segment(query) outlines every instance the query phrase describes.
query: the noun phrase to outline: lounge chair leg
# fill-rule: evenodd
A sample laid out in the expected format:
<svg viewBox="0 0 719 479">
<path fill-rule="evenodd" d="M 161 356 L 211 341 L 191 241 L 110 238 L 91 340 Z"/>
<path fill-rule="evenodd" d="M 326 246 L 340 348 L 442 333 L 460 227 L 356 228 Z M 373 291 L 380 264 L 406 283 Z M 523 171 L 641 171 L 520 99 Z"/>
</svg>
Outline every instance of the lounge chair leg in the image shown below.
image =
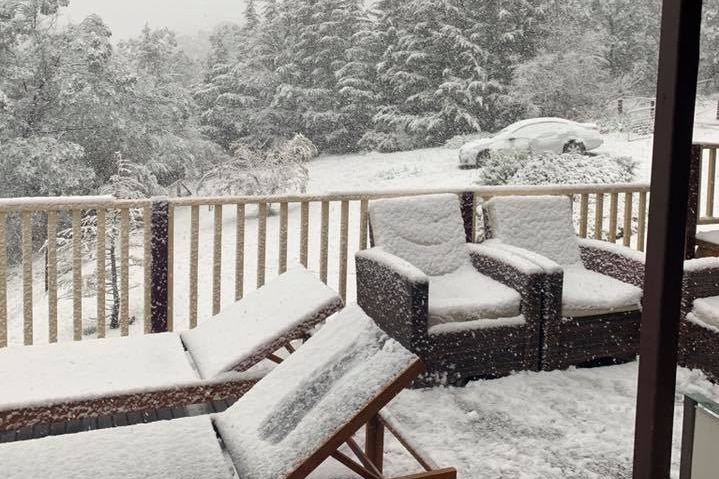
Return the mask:
<svg viewBox="0 0 719 479">
<path fill-rule="evenodd" d="M 380 473 L 383 471 L 384 441 L 384 425 L 381 421 L 375 414 L 365 426 L 365 453 L 369 459 L 375 466 Z"/>
</svg>

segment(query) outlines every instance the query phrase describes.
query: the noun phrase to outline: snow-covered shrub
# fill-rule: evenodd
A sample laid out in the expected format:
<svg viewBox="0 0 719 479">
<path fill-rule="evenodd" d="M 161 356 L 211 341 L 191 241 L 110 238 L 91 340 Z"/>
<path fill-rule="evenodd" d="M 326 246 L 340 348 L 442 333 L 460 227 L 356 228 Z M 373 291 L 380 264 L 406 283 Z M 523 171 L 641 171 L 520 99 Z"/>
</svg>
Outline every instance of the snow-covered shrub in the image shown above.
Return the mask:
<svg viewBox="0 0 719 479">
<path fill-rule="evenodd" d="M 375 151 L 385 153 L 390 153 L 398 151 L 406 151 L 418 148 L 422 145 L 416 139 L 405 133 L 396 131 L 392 132 L 386 132 L 374 130 L 370 130 L 362 136 L 358 143 L 358 147 L 362 150 L 367 151 Z"/>
<path fill-rule="evenodd" d="M 629 182 L 633 179 L 636 168 L 636 161 L 629 157 L 615 157 L 608 155 L 591 156 L 569 153 L 560 155 L 544 154 L 531 157 L 511 178 L 510 184 L 540 185 L 545 184 L 602 184 L 625 183 Z"/>
<path fill-rule="evenodd" d="M 309 178 L 306 163 L 318 156 L 318 149 L 309 139 L 299 133 L 291 140 L 282 142 L 268 150 L 257 150 L 245 144 L 235 144 L 233 157 L 216 165 L 200 179 L 198 190 L 206 194 L 233 195 L 268 195 L 292 192 L 304 193 Z"/>
<path fill-rule="evenodd" d="M 526 165 L 529 160 L 529 155 L 524 152 L 496 152 L 486 159 L 485 158 L 477 184 L 494 186 L 499 185 L 512 184 L 514 177 L 523 165 Z"/>
</svg>

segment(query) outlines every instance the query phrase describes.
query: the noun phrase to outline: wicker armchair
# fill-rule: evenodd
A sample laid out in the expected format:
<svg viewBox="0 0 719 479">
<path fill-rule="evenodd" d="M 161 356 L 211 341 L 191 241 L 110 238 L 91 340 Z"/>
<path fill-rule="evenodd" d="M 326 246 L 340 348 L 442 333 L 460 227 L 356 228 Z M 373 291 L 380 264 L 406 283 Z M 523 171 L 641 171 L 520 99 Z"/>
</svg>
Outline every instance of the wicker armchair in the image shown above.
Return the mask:
<svg viewBox="0 0 719 479">
<path fill-rule="evenodd" d="M 681 307 L 681 317 L 679 339 L 679 351 L 678 360 L 680 365 L 692 369 L 701 369 L 713 382 L 719 382 L 719 258 L 709 257 L 700 259 L 690 260 L 685 263 L 683 282 L 683 293 Z"/>
<path fill-rule="evenodd" d="M 635 251 L 605 242 L 576 238 L 573 225 L 570 199 L 565 197 L 496 197 L 484 204 L 484 217 L 487 238 L 486 245 L 519 255 L 540 265 L 546 273 L 542 310 L 542 370 L 561 369 L 605 359 L 634 359 L 638 353 L 641 299 L 644 273 L 644 255 Z"/>
<path fill-rule="evenodd" d="M 519 370 L 538 370 L 541 303 L 541 290 L 544 280 L 543 271 L 530 261 L 479 245 L 467 244 L 457 196 L 452 194 L 373 201 L 368 209 L 374 247 L 356 254 L 357 286 L 357 300 L 360 306 L 391 336 L 421 357 L 427 367 L 427 373 L 415 385 L 424 385 L 439 382 L 460 383 L 473 377 L 495 377 Z"/>
</svg>

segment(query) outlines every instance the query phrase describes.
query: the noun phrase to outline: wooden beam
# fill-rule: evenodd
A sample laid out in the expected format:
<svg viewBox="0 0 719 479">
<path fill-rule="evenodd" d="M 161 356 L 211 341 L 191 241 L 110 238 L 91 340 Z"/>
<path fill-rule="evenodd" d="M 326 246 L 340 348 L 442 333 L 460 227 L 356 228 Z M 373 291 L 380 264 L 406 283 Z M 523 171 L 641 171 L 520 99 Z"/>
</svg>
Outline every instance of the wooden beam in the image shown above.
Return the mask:
<svg viewBox="0 0 719 479">
<path fill-rule="evenodd" d="M 663 0 L 656 117 L 653 154 L 650 209 L 642 321 L 633 474 L 634 479 L 656 479 L 669 477 L 672 447 L 672 435 L 678 332 L 689 191 L 690 163 L 699 55 L 699 43 L 702 0 Z"/>
<path fill-rule="evenodd" d="M 393 479 L 456 479 L 457 475 L 457 469 L 451 468 L 437 470 L 424 472 L 422 473 L 398 477 Z"/>
</svg>

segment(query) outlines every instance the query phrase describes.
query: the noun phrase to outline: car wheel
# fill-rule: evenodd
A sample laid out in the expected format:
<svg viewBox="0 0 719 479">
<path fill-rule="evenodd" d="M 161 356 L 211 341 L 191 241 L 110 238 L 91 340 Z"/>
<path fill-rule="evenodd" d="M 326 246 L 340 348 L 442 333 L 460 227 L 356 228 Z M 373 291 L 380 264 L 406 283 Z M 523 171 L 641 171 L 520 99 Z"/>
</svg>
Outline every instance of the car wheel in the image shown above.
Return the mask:
<svg viewBox="0 0 719 479">
<path fill-rule="evenodd" d="M 478 153 L 476 159 L 476 167 L 481 168 L 490 157 L 490 151 L 488 150 L 483 150 Z"/>
<path fill-rule="evenodd" d="M 586 154 L 586 146 L 581 142 L 572 140 L 564 145 L 563 149 L 563 153 Z"/>
</svg>

